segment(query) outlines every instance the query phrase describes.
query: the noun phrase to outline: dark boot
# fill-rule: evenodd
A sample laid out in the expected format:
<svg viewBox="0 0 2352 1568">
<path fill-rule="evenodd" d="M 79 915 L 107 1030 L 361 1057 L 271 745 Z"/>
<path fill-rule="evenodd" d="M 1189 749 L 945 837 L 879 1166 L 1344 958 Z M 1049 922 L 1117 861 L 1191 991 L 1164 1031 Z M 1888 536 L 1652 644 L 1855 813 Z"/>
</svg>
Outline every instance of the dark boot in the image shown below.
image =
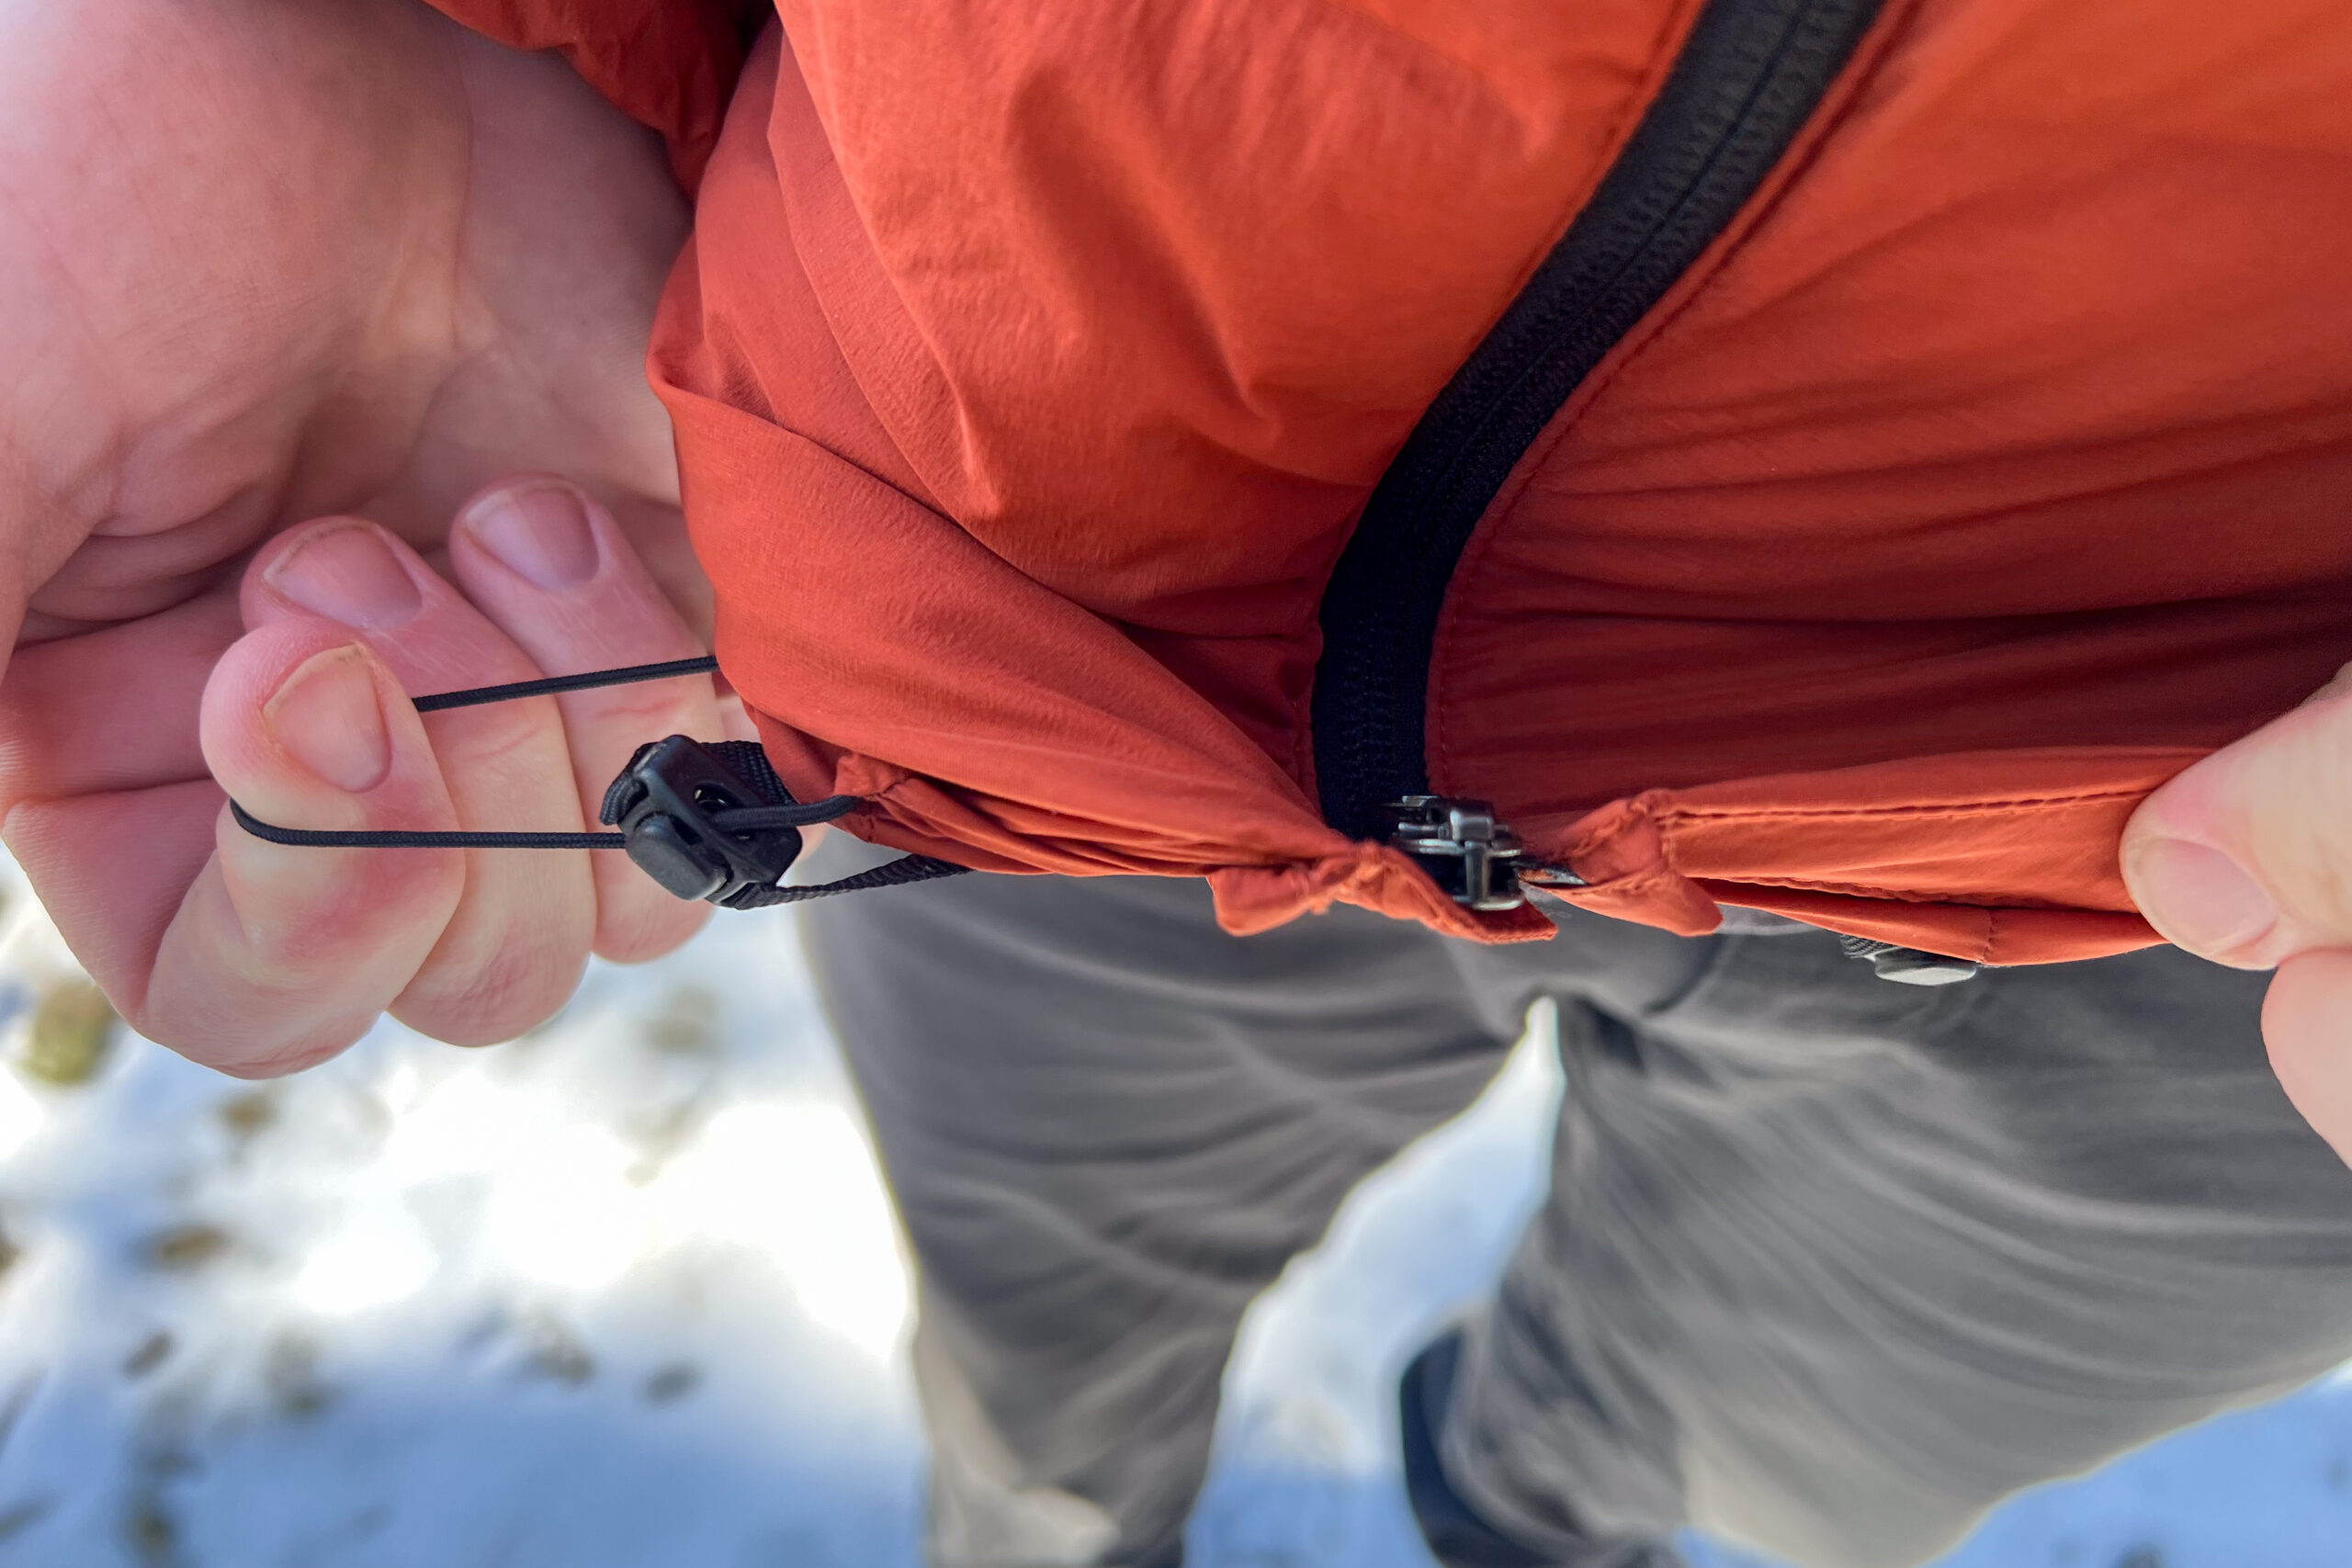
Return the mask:
<svg viewBox="0 0 2352 1568">
<path fill-rule="evenodd" d="M 1462 1348 L 1462 1335 L 1455 1329 L 1432 1341 L 1407 1368 L 1400 1381 L 1401 1442 L 1406 1486 L 1414 1516 L 1431 1551 L 1444 1568 L 1685 1568 L 1681 1557 L 1664 1542 L 1636 1541 L 1597 1542 L 1565 1558 L 1549 1557 L 1508 1538 L 1481 1517 L 1454 1490 L 1440 1465 L 1438 1440 L 1451 1400 Z"/>
</svg>

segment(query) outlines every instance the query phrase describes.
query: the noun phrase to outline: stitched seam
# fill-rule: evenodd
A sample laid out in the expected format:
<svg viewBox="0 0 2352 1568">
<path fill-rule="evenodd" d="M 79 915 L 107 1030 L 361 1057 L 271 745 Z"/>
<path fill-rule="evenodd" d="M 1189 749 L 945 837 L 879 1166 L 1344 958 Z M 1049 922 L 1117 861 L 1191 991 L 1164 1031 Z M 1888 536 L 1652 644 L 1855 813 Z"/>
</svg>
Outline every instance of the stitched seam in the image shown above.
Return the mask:
<svg viewBox="0 0 2352 1568">
<path fill-rule="evenodd" d="M 1968 903 L 1949 896 L 1933 896 L 1865 884 L 1740 874 L 1736 875 L 1702 877 L 1698 881 L 1747 886 L 1773 887 L 1871 898 L 1913 906 L 1939 906 L 1962 909 L 1987 909 L 1997 908 L 2060 912 L 2077 912 L 2081 906 L 2025 896 L 1988 894 L 1984 897 L 2001 898 L 1999 906 Z"/>
<path fill-rule="evenodd" d="M 1995 932 L 1997 917 L 1993 911 L 1987 910 L 1984 918 L 1983 929 L 1973 958 L 1981 964 L 1989 962 L 1995 943 Z"/>
<path fill-rule="evenodd" d="M 2116 790 L 2061 795 L 1999 797 L 1953 804 L 1804 807 L 1801 807 L 1742 808 L 1670 806 L 1653 813 L 1653 818 L 1662 826 L 1685 822 L 1724 821 L 1926 819 L 1974 818 L 2004 815 L 2016 810 L 2135 801 L 2143 797 L 2145 791 Z"/>
</svg>

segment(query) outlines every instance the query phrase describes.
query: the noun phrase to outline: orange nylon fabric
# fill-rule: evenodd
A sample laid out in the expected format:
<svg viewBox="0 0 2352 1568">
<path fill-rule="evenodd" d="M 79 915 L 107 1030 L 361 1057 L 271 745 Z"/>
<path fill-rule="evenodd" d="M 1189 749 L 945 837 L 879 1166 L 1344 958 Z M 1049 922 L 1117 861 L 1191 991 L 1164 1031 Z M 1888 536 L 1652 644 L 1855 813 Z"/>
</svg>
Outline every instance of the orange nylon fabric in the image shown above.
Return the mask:
<svg viewBox="0 0 2352 1568">
<path fill-rule="evenodd" d="M 1321 823 L 1300 787 L 1254 740 L 1117 626 L 1023 572 L 931 503 L 931 489 L 869 400 L 814 283 L 831 268 L 856 276 L 859 227 L 839 214 L 846 193 L 790 161 L 829 158 L 799 78 L 765 69 L 780 53 L 773 37 L 762 44 L 705 186 L 695 237 L 675 276 L 657 335 L 654 369 L 675 417 L 695 546 L 720 591 L 718 649 L 731 681 L 759 714 L 769 752 L 794 792 L 877 795 L 877 808 L 848 820 L 864 837 L 990 869 L 1209 874 L 1227 926 L 1253 931 L 1342 898 L 1456 932 L 1509 940 L 1550 934 L 1540 915 L 1466 916 L 1395 851 L 1351 843 Z M 797 243 L 804 267 L 745 274 L 742 259 Z"/>
<path fill-rule="evenodd" d="M 1893 0 L 1854 64 L 1741 220 L 1592 377 L 1519 468 L 1457 573 L 1430 676 L 1430 763 L 1438 789 L 1494 798 L 1536 848 L 1590 880 L 1572 899 L 1680 931 L 1712 930 L 1718 902 L 1776 909 L 1838 930 L 2005 964 L 2086 956 L 2153 942 L 2123 893 L 2113 846 L 2133 804 L 2175 770 L 2301 699 L 2352 652 L 2352 295 L 2340 282 L 2352 245 L 2352 36 L 2324 0 L 2225 8 L 2167 0 Z M 720 656 L 796 792 L 877 794 L 865 835 L 989 868 L 1210 874 L 1227 924 L 1252 931 L 1340 898 L 1491 940 L 1544 934 L 1538 916 L 1465 917 L 1398 855 L 1341 840 L 1315 812 L 1307 713 L 1321 589 L 1355 514 L 1408 430 L 1566 226 L 1656 89 L 1691 19 L 1691 0 L 1499 1 L 1158 0 L 1137 6 L 788 0 L 744 68 L 656 334 L 651 367 L 677 423 L 691 529 L 720 594 Z M 512 41 L 561 41 L 607 96 L 666 132 L 689 170 L 735 35 L 684 0 L 444 0 L 451 14 Z"/>
<path fill-rule="evenodd" d="M 1740 224 L 1590 378 L 1521 464 L 1459 570 L 1430 682 L 1430 753 L 1438 789 L 1488 794 L 1555 852 L 1594 836 L 1584 810 L 1658 786 L 1659 861 L 1716 897 L 1882 939 L 2002 961 L 2083 956 L 2145 943 L 2111 851 L 2132 806 L 2174 771 L 2303 700 L 2352 655 L 2352 32 L 2331 0 L 2216 8 L 2195 0 L 1925 0 L 1898 16 Z M 1895 835 L 1813 806 L 1826 797 L 1891 811 Z"/>
<path fill-rule="evenodd" d="M 1739 225 L 1586 384 L 1529 456 L 1464 558 L 1430 683 L 1430 762 L 1440 791 L 1478 784 L 1520 821 L 1561 820 L 1664 782 L 1662 859 L 1720 897 L 1886 940 L 2013 963 L 2146 945 L 2111 851 L 2132 805 L 2188 761 L 2302 701 L 2352 655 L 2352 32 L 2331 0 L 2216 8 L 2192 1 L 2056 6 L 2042 0 L 1928 0 L 1900 15 Z M 1810 805 L 1823 795 L 1912 812 L 1896 841 Z"/>
<path fill-rule="evenodd" d="M 1391 450 L 1566 226 L 1668 62 L 1687 15 L 1626 3 L 1547 59 L 1488 40 L 1489 77 L 1364 14 L 1308 0 L 1282 7 L 1163 7 L 1171 28 L 1145 40 L 1080 6 L 968 11 L 881 121 L 853 96 L 831 124 L 793 52 L 773 34 L 754 55 L 701 197 L 695 240 L 664 305 L 653 365 L 677 423 L 695 547 L 720 586 L 720 655 L 794 789 L 886 791 L 866 836 L 993 868 L 1209 874 L 1227 925 L 1254 930 L 1340 898 L 1490 938 L 1549 934 L 1540 915 L 1465 916 L 1394 852 L 1347 843 L 1310 805 L 1306 715 L 1322 579 Z M 834 62 L 903 46 L 915 19 L 841 9 L 791 20 L 797 48 Z M 1463 254 L 1448 208 L 1473 167 L 1502 242 Z M 1391 60 L 1385 102 L 1342 91 L 1371 51 Z M 1281 62 L 1237 45 L 1265 25 L 1290 39 Z M 1537 65 L 1580 88 L 1546 96 L 1524 85 Z M 1171 192 L 1161 208 L 1123 212 L 1139 185 Z M 1398 267 L 1442 285 L 1434 299 L 1400 286 Z M 1105 50 L 1160 78 L 1103 71 Z M 987 79 L 1001 62 L 1025 62 L 1018 81 Z M 902 118 L 941 116 L 916 141 Z M 1344 195 L 1301 208 L 1302 190 Z"/>
</svg>

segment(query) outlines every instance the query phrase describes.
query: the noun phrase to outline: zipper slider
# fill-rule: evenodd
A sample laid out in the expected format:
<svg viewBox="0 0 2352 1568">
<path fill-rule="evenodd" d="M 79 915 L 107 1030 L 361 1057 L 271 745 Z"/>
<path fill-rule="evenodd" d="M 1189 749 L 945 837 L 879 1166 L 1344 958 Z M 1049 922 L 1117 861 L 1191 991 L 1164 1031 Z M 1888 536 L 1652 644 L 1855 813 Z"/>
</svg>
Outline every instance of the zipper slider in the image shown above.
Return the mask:
<svg viewBox="0 0 2352 1568">
<path fill-rule="evenodd" d="M 1387 842 L 1414 858 L 1453 901 L 1475 910 L 1498 911 L 1519 908 L 1525 900 L 1517 872 L 1522 846 L 1508 826 L 1498 821 L 1490 803 L 1478 800 L 1419 795 L 1405 796 L 1382 809 L 1392 825 Z"/>
</svg>

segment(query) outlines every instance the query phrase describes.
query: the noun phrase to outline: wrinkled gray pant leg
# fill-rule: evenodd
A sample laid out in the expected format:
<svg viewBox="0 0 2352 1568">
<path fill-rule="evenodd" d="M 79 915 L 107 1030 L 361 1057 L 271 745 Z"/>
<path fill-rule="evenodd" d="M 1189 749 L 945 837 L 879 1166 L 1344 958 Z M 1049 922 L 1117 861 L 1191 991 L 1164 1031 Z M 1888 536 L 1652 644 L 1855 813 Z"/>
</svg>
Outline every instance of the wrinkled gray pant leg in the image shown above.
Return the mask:
<svg viewBox="0 0 2352 1568">
<path fill-rule="evenodd" d="M 934 1449 L 931 1554 L 940 1568 L 1171 1561 L 1205 1466 L 1222 1375 L 1240 1315 L 1294 1254 L 1317 1243 L 1345 1192 L 1405 1143 L 1467 1105 L 1499 1066 L 1536 982 L 1531 975 L 1466 982 L 1460 963 L 1483 950 L 1349 908 L 1243 941 L 1218 931 L 1203 884 L 1148 877 L 1085 880 L 974 876 L 808 906 L 803 928 L 822 992 L 865 1099 L 920 1270 L 917 1372 Z M 1679 990 L 1702 960 L 1704 946 L 1617 925 L 1637 949 L 1607 959 L 1621 986 Z"/>
<path fill-rule="evenodd" d="M 1448 1474 L 1491 1522 L 1537 1548 L 1562 1549 L 1581 1531 L 1644 1533 L 1693 1521 L 1812 1568 L 1894 1568 L 1934 1556 L 2008 1491 L 2086 1467 L 2202 1416 L 2288 1389 L 2352 1355 L 2352 1176 L 2291 1111 L 2267 1068 L 2256 1022 L 2265 976 L 2222 970 L 2165 949 L 2093 964 L 1998 972 L 1939 991 L 1890 986 L 1812 937 L 1722 943 L 1713 970 L 1666 1010 L 1645 1019 L 1574 997 L 1561 1010 L 1567 1083 L 1551 1203 L 1531 1228 L 1488 1315 L 1474 1326 L 1442 1446 Z"/>
<path fill-rule="evenodd" d="M 925 1279 L 918 1356 L 937 1453 L 933 1554 L 944 1568 L 1146 1561 L 1172 1549 L 1204 1465 L 1219 1377 L 1238 1314 L 1365 1170 L 1476 1094 L 1532 994 L 1560 995 L 1566 1090 L 1553 1195 L 1472 1339 L 1443 1442 L 1453 1481 L 1497 1525 L 1566 1558 L 1580 1535 L 1649 1534 L 1690 1519 L 1817 1568 L 1889 1568 L 1929 1557 L 2009 1490 L 2088 1465 L 2202 1415 L 2287 1388 L 2352 1353 L 2352 1178 L 2293 1115 L 2266 1069 L 2255 1024 L 2261 981 L 2161 952 L 2094 964 L 1999 973 L 1940 992 L 1887 986 L 1817 935 L 1690 942 L 1587 917 L 1539 947 L 1478 950 L 1346 911 L 1240 943 L 1216 933 L 1204 893 L 1187 883 L 973 879 L 814 907 L 810 948 L 869 1104 Z"/>
</svg>

